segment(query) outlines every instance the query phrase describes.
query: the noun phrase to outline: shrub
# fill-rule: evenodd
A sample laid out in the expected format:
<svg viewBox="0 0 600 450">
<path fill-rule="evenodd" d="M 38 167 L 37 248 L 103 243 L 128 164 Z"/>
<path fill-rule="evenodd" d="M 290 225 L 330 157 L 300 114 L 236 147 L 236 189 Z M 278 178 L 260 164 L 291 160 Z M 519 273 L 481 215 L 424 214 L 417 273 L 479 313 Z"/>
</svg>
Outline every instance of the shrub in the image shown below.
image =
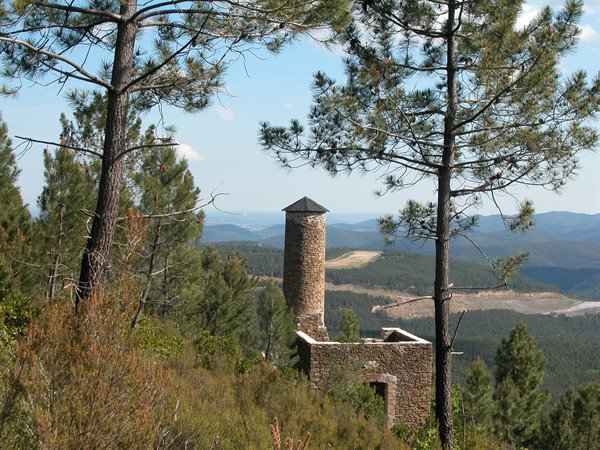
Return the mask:
<svg viewBox="0 0 600 450">
<path fill-rule="evenodd" d="M 11 425 L 7 428 L 11 435 L 0 436 L 7 447 L 79 448 L 151 447 L 161 429 L 159 414 L 164 400 L 164 392 L 160 381 L 163 375 L 161 365 L 154 360 L 141 357 L 126 333 L 130 316 L 118 309 L 118 301 L 100 296 L 95 296 L 84 303 L 81 313 L 75 316 L 69 306 L 59 304 L 49 307 L 29 330 L 28 335 L 16 345 L 13 367 L 4 389 L 5 393 L 0 410 L 17 407 L 21 414 L 10 414 Z"/>
</svg>

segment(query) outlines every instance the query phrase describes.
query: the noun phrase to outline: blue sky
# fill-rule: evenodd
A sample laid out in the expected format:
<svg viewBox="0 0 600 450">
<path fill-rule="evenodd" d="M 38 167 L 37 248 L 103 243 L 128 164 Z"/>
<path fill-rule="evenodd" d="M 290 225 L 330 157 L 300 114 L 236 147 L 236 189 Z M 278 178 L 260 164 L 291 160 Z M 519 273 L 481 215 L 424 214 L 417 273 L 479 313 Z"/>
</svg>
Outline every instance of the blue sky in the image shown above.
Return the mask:
<svg viewBox="0 0 600 450">
<path fill-rule="evenodd" d="M 229 93 L 214 99 L 212 106 L 200 114 L 190 115 L 174 109 L 164 109 L 165 122 L 176 125 L 176 138 L 182 145 L 179 152 L 187 158 L 196 182 L 206 194 L 214 191 L 229 194 L 219 198 L 219 208 L 230 211 L 277 211 L 306 194 L 333 211 L 382 213 L 397 211 L 410 197 L 425 201 L 433 198 L 433 186 L 422 184 L 414 188 L 378 198 L 372 194 L 380 185 L 375 175 L 343 175 L 333 179 L 321 170 L 305 168 L 288 172 L 279 168 L 273 157 L 262 152 L 257 143 L 259 122 L 264 121 L 283 125 L 293 118 L 305 119 L 311 100 L 310 85 L 314 72 L 321 70 L 339 80 L 343 80 L 343 69 L 339 54 L 323 49 L 309 39 L 302 39 L 276 56 L 263 54 L 258 57 L 249 56 L 244 63 L 239 62 L 229 70 L 225 79 Z M 60 113 L 69 111 L 63 96 L 56 86 L 47 87 L 24 85 L 17 99 L 0 99 L 0 110 L 12 136 L 23 135 L 46 140 L 55 140 L 60 132 L 58 120 Z M 589 153 L 582 156 L 580 173 L 560 195 L 537 188 L 517 191 L 518 198 L 533 198 L 538 212 L 561 210 L 590 213 L 600 213 L 600 154 Z M 564 61 L 562 66 L 565 73 L 582 67 L 590 74 L 600 71 L 600 0 L 588 0 L 582 22 L 582 41 L 577 52 Z M 21 156 L 18 163 L 22 170 L 20 184 L 23 196 L 29 204 L 34 205 L 43 185 L 42 145 L 37 145 Z M 525 23 L 544 5 L 560 6 L 563 2 L 531 1 L 525 5 L 521 19 Z M 486 203 L 480 213 L 493 214 L 497 211 Z M 504 204 L 508 212 L 512 211 L 513 198 L 505 198 Z M 158 118 L 152 113 L 144 119 L 149 124 Z"/>
</svg>

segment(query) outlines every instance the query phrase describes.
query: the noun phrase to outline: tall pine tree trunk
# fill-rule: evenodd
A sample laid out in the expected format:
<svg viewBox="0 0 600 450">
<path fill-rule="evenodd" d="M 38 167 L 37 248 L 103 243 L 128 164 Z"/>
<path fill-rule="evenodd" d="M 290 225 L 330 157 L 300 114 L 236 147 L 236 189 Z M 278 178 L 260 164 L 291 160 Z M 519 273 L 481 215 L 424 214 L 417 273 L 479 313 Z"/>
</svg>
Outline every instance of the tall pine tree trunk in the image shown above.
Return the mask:
<svg viewBox="0 0 600 450">
<path fill-rule="evenodd" d="M 436 254 L 434 294 L 435 314 L 436 348 L 436 417 L 439 423 L 440 436 L 444 447 L 449 449 L 453 448 L 453 439 L 452 435 L 453 425 L 451 401 L 451 390 L 452 386 L 451 367 L 450 299 L 449 284 L 449 263 L 450 241 L 449 219 L 450 215 L 450 171 L 442 168 L 438 180 L 438 198 Z"/>
<path fill-rule="evenodd" d="M 438 174 L 438 189 L 435 279 L 434 289 L 436 344 L 436 414 L 439 424 L 440 436 L 444 449 L 453 449 L 453 425 L 451 395 L 452 384 L 451 367 L 451 361 L 452 357 L 450 323 L 449 259 L 450 255 L 451 180 L 454 158 L 454 127 L 456 122 L 457 102 L 454 27 L 455 7 L 454 1 L 450 0 L 448 5 L 447 40 L 447 108 L 444 126 L 444 147 L 441 167 Z"/>
<path fill-rule="evenodd" d="M 125 20 L 118 24 L 116 43 L 111 83 L 114 88 L 109 91 L 101 174 L 96 208 L 91 233 L 83 256 L 76 298 L 76 311 L 82 299 L 88 297 L 98 288 L 103 286 L 109 266 L 109 258 L 118 219 L 118 209 L 123 170 L 123 154 L 126 144 L 126 132 L 129 97 L 129 92 L 125 89 L 130 80 L 133 64 L 133 54 L 137 27 L 136 23 Z M 120 12 L 124 19 L 128 19 L 136 12 L 137 0 L 130 0 L 121 2 Z"/>
</svg>

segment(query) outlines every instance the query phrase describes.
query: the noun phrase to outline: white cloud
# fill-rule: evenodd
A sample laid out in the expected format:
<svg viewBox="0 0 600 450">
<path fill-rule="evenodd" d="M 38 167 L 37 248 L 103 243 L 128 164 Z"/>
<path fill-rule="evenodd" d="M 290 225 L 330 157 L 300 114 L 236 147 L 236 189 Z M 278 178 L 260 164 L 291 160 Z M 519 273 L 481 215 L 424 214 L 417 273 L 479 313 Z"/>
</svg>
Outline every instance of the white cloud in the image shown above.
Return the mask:
<svg viewBox="0 0 600 450">
<path fill-rule="evenodd" d="M 596 29 L 592 25 L 586 24 L 584 25 L 580 25 L 579 27 L 581 31 L 580 38 L 581 42 L 589 43 L 592 42 L 596 42 L 600 40 L 600 35 Z"/>
<path fill-rule="evenodd" d="M 293 105 L 289 102 L 285 102 L 284 105 L 286 109 L 291 111 L 292 109 L 293 111 Z"/>
<path fill-rule="evenodd" d="M 525 27 L 538 15 L 541 10 L 541 8 L 532 5 L 528 3 L 525 3 L 519 16 L 517 19 L 515 26 L 516 29 L 521 29 Z"/>
<path fill-rule="evenodd" d="M 235 119 L 235 113 L 221 105 L 217 105 L 217 110 L 218 114 L 223 120 L 230 121 Z"/>
<path fill-rule="evenodd" d="M 597 14 L 598 12 L 597 8 L 593 6 L 592 7 L 589 3 L 585 3 L 583 7 L 583 9 L 584 13 L 589 14 Z"/>
<path fill-rule="evenodd" d="M 195 152 L 190 145 L 180 143 L 176 147 L 176 151 L 179 156 L 190 161 L 200 161 L 205 157 L 201 153 Z"/>
</svg>

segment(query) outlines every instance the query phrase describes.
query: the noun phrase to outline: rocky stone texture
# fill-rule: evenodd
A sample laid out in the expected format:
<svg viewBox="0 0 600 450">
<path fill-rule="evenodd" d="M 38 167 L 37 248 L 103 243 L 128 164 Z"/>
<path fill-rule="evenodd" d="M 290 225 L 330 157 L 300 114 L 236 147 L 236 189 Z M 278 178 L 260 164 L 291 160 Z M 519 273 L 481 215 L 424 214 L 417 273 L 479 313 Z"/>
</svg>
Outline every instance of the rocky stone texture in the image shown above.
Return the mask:
<svg viewBox="0 0 600 450">
<path fill-rule="evenodd" d="M 288 306 L 293 309 L 298 329 L 298 367 L 307 374 L 314 387 L 321 389 L 331 381 L 332 370 L 357 370 L 363 383 L 371 383 L 383 396 L 389 428 L 400 423 L 415 429 L 423 424 L 429 413 L 431 390 L 432 360 L 432 344 L 397 328 L 386 328 L 382 330 L 382 339 L 367 339 L 360 343 L 346 343 L 328 342 L 327 330 L 324 325 L 326 209 L 306 197 L 284 209 L 286 214 L 283 290 Z"/>
<path fill-rule="evenodd" d="M 319 342 L 302 332 L 298 332 L 298 353 L 300 357 L 300 367 L 308 376 L 314 386 L 319 389 L 326 385 L 331 378 L 330 372 L 341 367 L 350 370 L 357 367 L 360 372 L 361 381 L 365 383 L 382 383 L 385 387 L 384 400 L 389 427 L 400 424 L 415 428 L 421 426 L 429 414 L 431 391 L 432 363 L 432 344 L 400 329 L 385 329 L 384 334 L 389 336 L 393 330 L 403 337 L 404 341 L 388 342 L 381 340 L 371 340 L 360 343 Z"/>
<path fill-rule="evenodd" d="M 283 292 L 289 306 L 293 309 L 299 329 L 320 340 L 327 340 L 327 334 L 324 324 L 325 248 L 325 239 L 326 219 L 324 213 L 304 212 L 286 212 Z"/>
</svg>

